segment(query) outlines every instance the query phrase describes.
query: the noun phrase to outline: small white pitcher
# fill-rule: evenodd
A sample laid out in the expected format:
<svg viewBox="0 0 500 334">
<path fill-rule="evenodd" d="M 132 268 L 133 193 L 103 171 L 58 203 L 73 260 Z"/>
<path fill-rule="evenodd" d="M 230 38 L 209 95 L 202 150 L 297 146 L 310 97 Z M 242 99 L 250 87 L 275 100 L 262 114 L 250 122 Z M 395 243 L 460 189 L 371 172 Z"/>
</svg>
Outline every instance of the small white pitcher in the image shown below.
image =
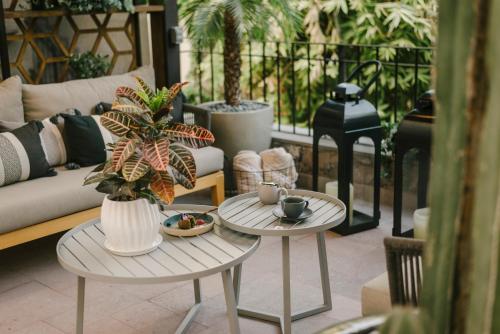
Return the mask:
<svg viewBox="0 0 500 334">
<path fill-rule="evenodd" d="M 288 193 L 286 189 L 273 182 L 259 182 L 258 187 L 258 195 L 261 202 L 266 205 L 275 204 L 279 202 L 282 192 L 288 198 Z"/>
</svg>

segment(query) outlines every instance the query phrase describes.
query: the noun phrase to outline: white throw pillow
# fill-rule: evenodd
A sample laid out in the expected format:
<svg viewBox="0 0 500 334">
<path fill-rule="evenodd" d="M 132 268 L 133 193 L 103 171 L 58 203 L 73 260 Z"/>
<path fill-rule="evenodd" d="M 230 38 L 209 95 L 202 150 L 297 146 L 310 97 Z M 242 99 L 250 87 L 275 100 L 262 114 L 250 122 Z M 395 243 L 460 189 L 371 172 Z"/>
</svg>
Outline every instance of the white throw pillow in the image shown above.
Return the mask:
<svg viewBox="0 0 500 334">
<path fill-rule="evenodd" d="M 0 82 L 0 120 L 4 121 L 17 122 L 24 122 L 24 115 L 22 99 L 22 84 L 21 80 L 19 76 L 14 76 Z"/>
</svg>

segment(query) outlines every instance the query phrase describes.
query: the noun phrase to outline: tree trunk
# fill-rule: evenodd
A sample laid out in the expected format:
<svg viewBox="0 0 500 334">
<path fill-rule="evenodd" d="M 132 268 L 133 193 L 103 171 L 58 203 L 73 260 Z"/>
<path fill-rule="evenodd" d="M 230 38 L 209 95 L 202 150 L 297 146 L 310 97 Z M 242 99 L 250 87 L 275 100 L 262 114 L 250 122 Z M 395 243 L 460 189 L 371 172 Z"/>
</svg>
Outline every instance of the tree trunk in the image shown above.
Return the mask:
<svg viewBox="0 0 500 334">
<path fill-rule="evenodd" d="M 495 15 L 500 13 L 500 1 L 484 0 L 440 0 L 439 33 L 436 67 L 437 71 L 436 90 L 437 120 L 434 134 L 433 163 L 430 200 L 431 210 L 430 232 L 426 245 L 424 280 L 420 311 L 420 321 L 429 325 L 433 333 L 500 333 L 500 279 L 498 268 L 500 261 L 500 116 L 498 110 L 500 103 L 500 41 L 497 35 L 498 25 Z M 398 320 L 394 317 L 389 321 L 394 327 L 388 325 L 385 329 L 398 331 Z"/>
<path fill-rule="evenodd" d="M 233 106 L 239 106 L 240 102 L 240 85 L 241 67 L 240 44 L 240 36 L 237 31 L 236 23 L 234 18 L 229 11 L 226 10 L 224 17 L 224 95 L 226 104 Z"/>
</svg>

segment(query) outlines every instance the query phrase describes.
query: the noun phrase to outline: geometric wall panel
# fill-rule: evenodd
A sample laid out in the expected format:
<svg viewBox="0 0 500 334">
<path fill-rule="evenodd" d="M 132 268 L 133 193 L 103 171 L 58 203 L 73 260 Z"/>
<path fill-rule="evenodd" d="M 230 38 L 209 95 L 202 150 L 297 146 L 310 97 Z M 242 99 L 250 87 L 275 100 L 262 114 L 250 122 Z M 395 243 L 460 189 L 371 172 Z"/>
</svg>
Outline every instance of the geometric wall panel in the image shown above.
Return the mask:
<svg viewBox="0 0 500 334">
<path fill-rule="evenodd" d="M 136 31 L 134 15 L 129 13 L 115 12 L 96 14 L 77 14 L 73 15 L 63 10 L 29 11 L 18 10 L 18 0 L 12 0 L 5 12 L 6 24 L 8 28 L 7 37 L 10 56 L 10 65 L 13 73 L 19 73 L 26 83 L 36 84 L 50 82 L 59 82 L 71 79 L 68 63 L 69 56 L 76 52 L 90 51 L 95 54 L 108 54 L 111 64 L 108 74 L 113 73 L 118 62 L 117 70 L 132 70 L 137 67 L 135 35 Z"/>
</svg>

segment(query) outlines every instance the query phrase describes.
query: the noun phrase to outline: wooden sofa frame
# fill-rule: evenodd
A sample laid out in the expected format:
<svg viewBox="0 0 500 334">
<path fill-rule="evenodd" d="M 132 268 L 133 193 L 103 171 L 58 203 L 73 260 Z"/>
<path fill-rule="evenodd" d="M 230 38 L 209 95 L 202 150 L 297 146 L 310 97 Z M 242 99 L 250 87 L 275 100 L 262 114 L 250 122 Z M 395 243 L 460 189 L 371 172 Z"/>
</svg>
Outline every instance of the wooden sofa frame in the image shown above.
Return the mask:
<svg viewBox="0 0 500 334">
<path fill-rule="evenodd" d="M 70 229 L 80 224 L 99 217 L 101 207 L 96 207 L 44 222 L 2 234 L 0 234 L 0 250 L 14 246 L 57 233 Z M 206 189 L 211 189 L 212 202 L 216 207 L 224 201 L 224 175 L 222 171 L 220 171 L 198 178 L 195 187 L 189 190 L 179 185 L 175 186 L 176 197 L 182 196 L 191 193 Z"/>
</svg>

